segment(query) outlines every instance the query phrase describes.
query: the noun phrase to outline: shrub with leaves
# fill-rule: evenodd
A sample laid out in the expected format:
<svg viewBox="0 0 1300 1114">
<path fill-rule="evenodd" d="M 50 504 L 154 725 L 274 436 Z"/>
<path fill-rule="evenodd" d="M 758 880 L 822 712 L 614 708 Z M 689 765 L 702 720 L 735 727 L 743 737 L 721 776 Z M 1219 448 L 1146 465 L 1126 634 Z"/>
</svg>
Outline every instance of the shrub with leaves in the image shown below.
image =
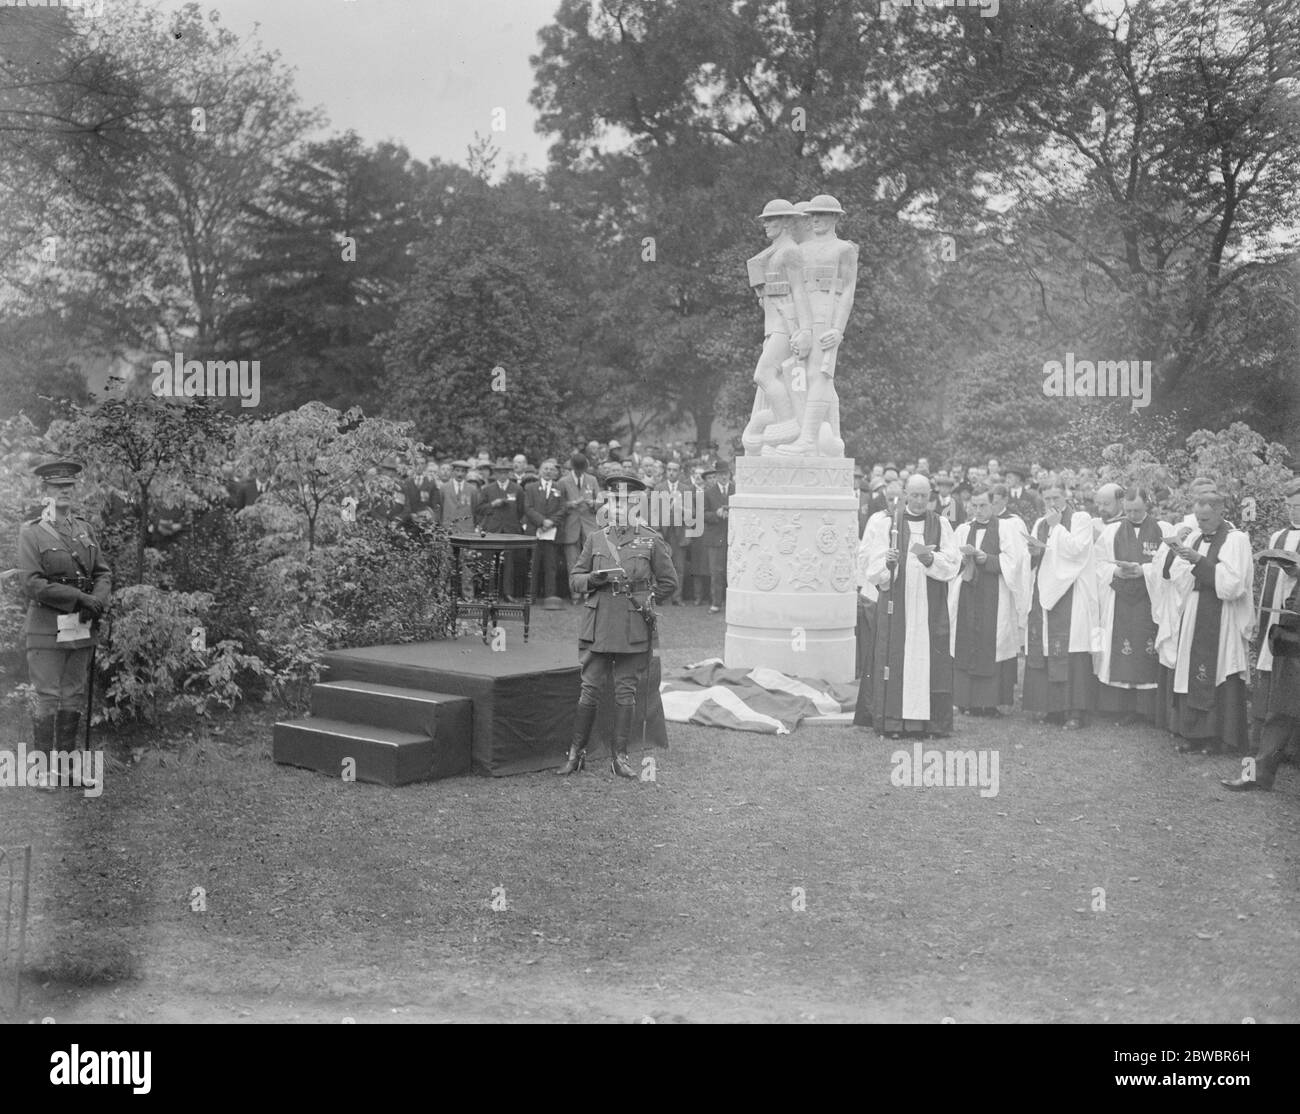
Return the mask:
<svg viewBox="0 0 1300 1114">
<path fill-rule="evenodd" d="M 1286 524 L 1284 486 L 1294 475 L 1284 462 L 1289 454 L 1284 445 L 1270 442 L 1243 422 L 1236 422 L 1220 431 L 1198 430 L 1187 439 L 1191 463 L 1191 476 L 1207 476 L 1215 480 L 1221 492 L 1229 496 L 1235 505 L 1230 513 L 1235 514 L 1237 525 L 1247 530 L 1255 550 L 1265 547 L 1271 532 Z M 1244 516 L 1253 505 L 1254 521 L 1242 521 Z"/>
<path fill-rule="evenodd" d="M 344 627 L 340 647 L 438 639 L 449 635 L 453 608 L 450 592 L 451 554 L 448 532 L 419 518 L 404 527 L 364 517 L 314 563 L 317 602 Z"/>
<path fill-rule="evenodd" d="M 411 424 L 366 417 L 356 407 L 344 413 L 316 401 L 265 421 L 242 423 L 237 429 L 235 444 L 237 472 L 265 476 L 269 490 L 245 512 L 281 543 L 281 552 L 300 546 L 308 553 L 338 537 L 342 529 L 342 500 L 351 494 L 369 500 L 387 494 L 397 482 L 377 473 L 377 466 L 389 456 L 397 458 L 399 472 L 409 476 L 415 443 L 409 436 Z"/>
<path fill-rule="evenodd" d="M 28 602 L 21 581 L 16 574 L 18 533 L 29 513 L 34 513 L 39 491 L 39 482 L 32 471 L 45 454 L 43 442 L 35 426 L 23 414 L 0 422 L 0 574 L 16 570 L 0 582 L 0 675 L 25 676 L 25 642 L 22 632 Z"/>
<path fill-rule="evenodd" d="M 267 655 L 267 698 L 278 697 L 288 709 L 305 710 L 309 704 L 311 688 L 321 679 L 324 653 L 343 640 L 343 624 L 329 619 L 300 620 L 294 615 L 281 611 L 275 611 L 268 615 L 256 613 L 254 617 L 265 621 L 266 625 L 257 627 L 257 636 Z"/>
<path fill-rule="evenodd" d="M 257 637 L 252 612 L 262 590 L 256 525 L 222 503 L 194 515 L 191 525 L 161 553 L 162 565 L 158 575 L 160 586 L 179 592 L 203 592 L 212 596 L 213 602 L 208 614 L 207 636 L 210 642 L 235 639 L 251 650 L 256 647 Z"/>
<path fill-rule="evenodd" d="M 110 399 L 89 410 L 75 407 L 73 420 L 52 422 L 47 439 L 86 462 L 88 510 L 94 520 L 127 518 L 134 524 L 135 551 L 128 560 L 120 551 L 114 572 L 115 584 L 142 583 L 147 579 L 147 531 L 153 515 L 164 507 L 200 510 L 226 494 L 219 468 L 232 435 L 232 418 L 211 399 L 172 400 L 127 397 Z"/>
<path fill-rule="evenodd" d="M 97 654 L 98 682 L 103 701 L 103 717 L 117 725 L 138 721 L 157 724 L 165 716 L 180 712 L 206 716 L 216 707 L 232 708 L 242 695 L 239 678 L 248 673 L 262 675 L 267 668 L 257 656 L 243 652 L 235 640 L 201 644 L 194 636 L 195 627 L 206 628 L 213 600 L 211 594 L 171 592 L 140 584 L 115 592 L 110 622 Z"/>
<path fill-rule="evenodd" d="M 1058 468 L 1094 467 L 1142 452 L 1178 473 L 1182 470 L 1186 457 L 1175 417 L 1168 414 L 1151 414 L 1145 410 L 1134 411 L 1123 402 L 1080 400 L 1074 404 L 1065 428 L 1040 438 L 1026 450 L 1026 455 Z M 1123 482 L 1113 475 L 1105 478 Z"/>
</svg>

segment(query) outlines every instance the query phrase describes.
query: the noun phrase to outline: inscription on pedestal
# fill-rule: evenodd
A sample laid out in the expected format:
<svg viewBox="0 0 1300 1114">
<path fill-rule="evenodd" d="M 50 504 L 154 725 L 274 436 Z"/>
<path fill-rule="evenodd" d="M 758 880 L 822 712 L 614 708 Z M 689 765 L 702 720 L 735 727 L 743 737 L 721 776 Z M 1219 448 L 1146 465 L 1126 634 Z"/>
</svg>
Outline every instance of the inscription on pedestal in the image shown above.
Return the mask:
<svg viewBox="0 0 1300 1114">
<path fill-rule="evenodd" d="M 831 495 L 853 491 L 853 463 L 852 459 L 806 458 L 790 463 L 770 457 L 739 457 L 735 462 L 737 494 L 759 493 L 765 490 L 795 489 L 812 493 L 819 490 Z"/>
</svg>

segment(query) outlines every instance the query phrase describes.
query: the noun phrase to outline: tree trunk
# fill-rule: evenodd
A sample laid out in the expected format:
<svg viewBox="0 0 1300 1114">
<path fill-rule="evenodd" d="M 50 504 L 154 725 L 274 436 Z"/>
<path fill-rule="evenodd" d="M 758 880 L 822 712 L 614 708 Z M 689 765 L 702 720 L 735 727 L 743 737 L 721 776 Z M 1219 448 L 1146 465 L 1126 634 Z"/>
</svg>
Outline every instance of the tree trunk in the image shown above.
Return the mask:
<svg viewBox="0 0 1300 1114">
<path fill-rule="evenodd" d="M 140 497 L 139 518 L 137 532 L 135 584 L 139 585 L 143 584 L 143 575 L 149 518 L 149 491 L 147 486 L 140 486 Z"/>
<path fill-rule="evenodd" d="M 696 405 L 690 410 L 695 423 L 697 451 L 701 452 L 705 451 L 708 444 L 712 439 L 712 428 L 714 423 L 715 407 L 713 399 Z"/>
</svg>

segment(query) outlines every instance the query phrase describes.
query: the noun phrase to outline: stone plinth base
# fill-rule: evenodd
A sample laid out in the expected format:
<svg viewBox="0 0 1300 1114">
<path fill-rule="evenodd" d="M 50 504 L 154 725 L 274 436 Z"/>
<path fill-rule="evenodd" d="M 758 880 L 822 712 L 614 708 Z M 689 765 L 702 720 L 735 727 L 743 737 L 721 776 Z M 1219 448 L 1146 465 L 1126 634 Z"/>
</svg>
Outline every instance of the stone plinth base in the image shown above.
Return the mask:
<svg viewBox="0 0 1300 1114">
<path fill-rule="evenodd" d="M 736 492 L 729 501 L 725 663 L 728 668 L 770 667 L 785 673 L 837 682 L 854 680 L 856 605 L 855 564 L 858 545 L 857 525 L 858 499 L 853 478 L 853 460 L 842 458 L 757 456 L 734 460 Z"/>
</svg>

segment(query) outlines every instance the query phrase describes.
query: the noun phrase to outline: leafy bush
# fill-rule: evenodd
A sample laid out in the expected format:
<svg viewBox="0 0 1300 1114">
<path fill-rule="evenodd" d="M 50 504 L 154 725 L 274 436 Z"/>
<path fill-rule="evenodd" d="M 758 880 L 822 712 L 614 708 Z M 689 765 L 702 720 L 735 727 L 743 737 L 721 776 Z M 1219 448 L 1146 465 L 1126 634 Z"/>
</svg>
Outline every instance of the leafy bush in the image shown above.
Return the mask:
<svg viewBox="0 0 1300 1114">
<path fill-rule="evenodd" d="M 217 505 L 193 516 L 190 524 L 162 553 L 163 562 L 158 577 L 160 586 L 179 592 L 203 592 L 212 596 L 213 602 L 208 615 L 208 641 L 215 642 L 232 639 L 261 654 L 252 613 L 261 593 L 260 559 L 257 546 L 257 530 L 251 522 L 225 505 Z"/>
<path fill-rule="evenodd" d="M 1216 480 L 1220 491 L 1232 498 L 1236 524 L 1248 530 L 1255 550 L 1265 547 L 1270 533 L 1286 524 L 1285 500 L 1282 491 L 1293 474 L 1284 462 L 1289 453 L 1283 445 L 1270 442 L 1243 422 L 1234 422 L 1226 429 L 1215 432 L 1199 429 L 1187 439 L 1192 465 L 1191 476 L 1208 476 Z M 1254 522 L 1242 521 L 1242 513 L 1249 505 L 1248 500 L 1254 500 Z"/>
<path fill-rule="evenodd" d="M 213 600 L 209 593 L 166 592 L 150 585 L 137 585 L 114 592 L 111 620 L 96 656 L 106 721 L 119 725 L 137 721 L 157 724 L 163 716 L 183 711 L 206 716 L 216 707 L 232 708 L 243 694 L 238 678 L 244 673 L 265 674 L 266 667 L 257 656 L 243 652 L 236 640 L 225 640 L 201 649 L 191 640 L 194 627 L 207 627 Z"/>
<path fill-rule="evenodd" d="M 288 709 L 304 712 L 309 705 L 311 688 L 321 679 L 324 654 L 342 639 L 343 624 L 327 619 L 300 620 L 295 616 L 281 611 L 268 616 L 254 616 L 268 620 L 268 625 L 259 627 L 256 634 L 267 655 L 268 698 L 278 697 Z"/>
<path fill-rule="evenodd" d="M 1162 463 L 1176 475 L 1181 475 L 1187 459 L 1175 417 L 1167 414 L 1151 414 L 1145 410 L 1134 411 L 1128 404 L 1118 401 L 1077 400 L 1064 428 L 1047 436 L 1033 439 L 1026 455 L 1040 460 L 1050 467 L 1087 466 L 1093 467 L 1141 452 Z M 1123 482 L 1113 475 L 1103 477 Z"/>
<path fill-rule="evenodd" d="M 42 441 L 35 427 L 25 416 L 20 415 L 0 422 L 0 573 L 16 570 L 18 533 L 28 515 L 35 512 L 40 483 L 31 471 L 44 454 Z M 25 676 L 25 642 L 22 632 L 28 602 L 21 582 L 15 574 L 0 583 L 0 676 Z"/>
<path fill-rule="evenodd" d="M 451 553 L 447 533 L 421 518 L 401 526 L 362 515 L 348 523 L 341 516 L 342 495 L 353 492 L 368 501 L 380 498 L 395 482 L 374 467 L 384 455 L 411 447 L 400 426 L 312 404 L 273 422 L 238 425 L 238 447 L 250 459 L 274 447 L 267 496 L 239 514 L 225 507 L 208 455 L 191 453 L 179 462 L 146 447 L 146 430 L 172 430 L 209 421 L 207 414 L 176 418 L 151 406 L 137 413 L 124 403 L 110 415 L 97 413 L 56 424 L 59 442 L 78 449 L 112 442 L 111 418 L 132 429 L 130 484 L 116 484 L 102 464 L 90 472 L 88 514 L 95 522 L 117 586 L 97 661 L 97 685 L 107 722 L 156 724 L 176 712 L 203 715 L 251 697 L 280 698 L 294 708 L 304 705 L 328 649 L 442 638 L 451 633 Z M 12 498 L 0 506 L 0 557 L 14 563 L 21 508 L 37 491 L 29 469 L 43 449 L 33 427 L 0 424 L 0 478 L 11 479 Z M 141 547 L 144 517 L 138 512 L 149 492 L 164 492 L 169 503 L 188 509 L 187 529 L 164 548 Z M 0 594 L 0 666 L 21 680 L 23 604 L 13 590 Z M 123 589 L 123 572 L 146 582 Z M 203 628 L 202 644 L 193 637 L 196 626 Z"/>
<path fill-rule="evenodd" d="M 438 639 L 449 635 L 453 609 L 449 590 L 452 558 L 448 532 L 419 517 L 405 526 L 360 517 L 354 527 L 313 562 L 313 603 L 342 625 L 334 648 Z"/>
</svg>

